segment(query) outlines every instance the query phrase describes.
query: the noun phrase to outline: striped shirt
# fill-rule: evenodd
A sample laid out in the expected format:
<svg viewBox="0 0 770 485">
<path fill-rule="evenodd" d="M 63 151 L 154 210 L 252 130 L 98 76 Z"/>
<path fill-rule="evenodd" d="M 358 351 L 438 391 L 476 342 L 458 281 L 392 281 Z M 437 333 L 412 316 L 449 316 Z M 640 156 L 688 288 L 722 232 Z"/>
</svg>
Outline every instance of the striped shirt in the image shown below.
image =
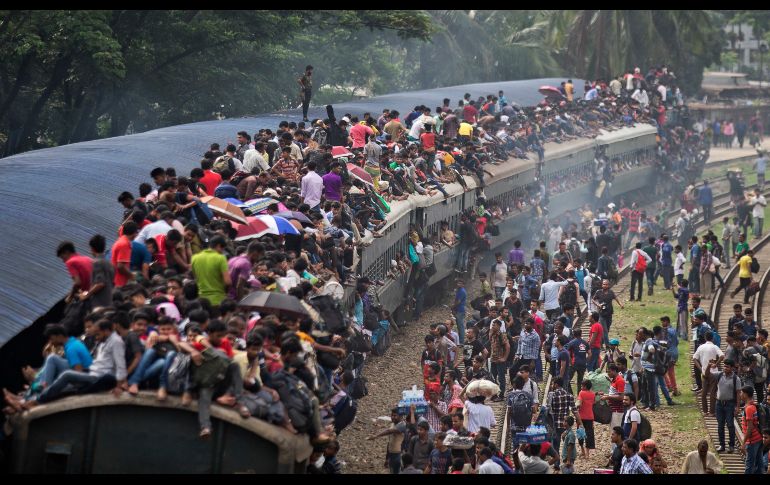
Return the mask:
<svg viewBox="0 0 770 485">
<path fill-rule="evenodd" d="M 651 468 L 637 455 L 639 454 L 633 454 L 631 458 L 624 456 L 621 462 L 620 474 L 651 474 L 652 472 Z"/>
</svg>

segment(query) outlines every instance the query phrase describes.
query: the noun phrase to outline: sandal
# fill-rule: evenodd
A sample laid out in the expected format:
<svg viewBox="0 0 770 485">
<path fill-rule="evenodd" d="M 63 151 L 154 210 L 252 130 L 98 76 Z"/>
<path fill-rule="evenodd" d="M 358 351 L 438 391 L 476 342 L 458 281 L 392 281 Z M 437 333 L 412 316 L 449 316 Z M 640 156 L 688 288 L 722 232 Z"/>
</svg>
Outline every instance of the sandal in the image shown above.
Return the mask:
<svg viewBox="0 0 770 485">
<path fill-rule="evenodd" d="M 211 433 L 211 429 L 209 428 L 202 428 L 199 434 L 199 438 L 203 439 L 207 439 L 210 438 Z"/>
</svg>

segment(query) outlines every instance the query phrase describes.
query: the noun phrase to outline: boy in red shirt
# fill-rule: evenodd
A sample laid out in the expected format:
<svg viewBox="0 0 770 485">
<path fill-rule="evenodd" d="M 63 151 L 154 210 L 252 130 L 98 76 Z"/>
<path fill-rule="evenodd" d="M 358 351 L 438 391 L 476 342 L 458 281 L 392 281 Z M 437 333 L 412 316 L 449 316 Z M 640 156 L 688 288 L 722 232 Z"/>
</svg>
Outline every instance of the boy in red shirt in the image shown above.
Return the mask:
<svg viewBox="0 0 770 485">
<path fill-rule="evenodd" d="M 759 420 L 757 414 L 757 407 L 753 399 L 754 393 L 754 387 L 749 385 L 741 387 L 740 398 L 745 404 L 743 411 L 742 427 L 744 436 L 744 441 L 742 446 L 745 456 L 745 474 L 764 474 L 762 455 L 763 448 L 762 437 L 759 428 Z"/>
<path fill-rule="evenodd" d="M 589 344 L 589 351 L 587 355 L 588 359 L 587 370 L 592 371 L 598 367 L 598 361 L 604 332 L 603 327 L 599 321 L 600 317 L 598 312 L 592 312 L 589 318 L 590 323 Z"/>
</svg>

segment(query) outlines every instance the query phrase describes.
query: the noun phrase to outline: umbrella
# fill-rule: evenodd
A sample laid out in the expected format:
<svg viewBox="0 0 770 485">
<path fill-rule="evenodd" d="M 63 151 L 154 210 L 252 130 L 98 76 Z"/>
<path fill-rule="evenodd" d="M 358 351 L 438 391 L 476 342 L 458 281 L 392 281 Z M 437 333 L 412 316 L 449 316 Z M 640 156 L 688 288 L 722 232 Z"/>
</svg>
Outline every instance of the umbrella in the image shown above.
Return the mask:
<svg viewBox="0 0 770 485">
<path fill-rule="evenodd" d="M 350 174 L 357 179 L 369 185 L 373 186 L 373 180 L 371 175 L 364 169 L 352 163 L 347 163 L 347 169 Z"/>
<path fill-rule="evenodd" d="M 562 98 L 564 97 L 560 90 L 556 87 L 544 85 L 537 90 L 542 94 L 549 97 L 555 97 Z"/>
<path fill-rule="evenodd" d="M 267 225 L 269 229 L 269 233 L 278 235 L 283 234 L 289 234 L 298 235 L 300 234 L 299 230 L 292 225 L 290 221 L 283 217 L 271 215 L 258 215 L 254 217 Z"/>
<path fill-rule="evenodd" d="M 273 215 L 283 217 L 287 219 L 294 219 L 302 223 L 312 224 L 312 221 L 304 214 L 300 212 L 296 211 L 281 211 L 276 213 Z"/>
<path fill-rule="evenodd" d="M 255 217 L 247 217 L 247 224 L 240 224 L 231 221 L 231 225 L 237 232 L 235 240 L 240 241 L 261 237 L 261 236 L 270 232 L 270 228 L 267 223 Z"/>
<path fill-rule="evenodd" d="M 243 210 L 239 207 L 222 199 L 211 196 L 206 196 L 199 199 L 206 204 L 217 216 L 243 224 L 247 223 Z"/>
<path fill-rule="evenodd" d="M 265 197 L 263 198 L 252 199 L 241 203 L 238 207 L 251 214 L 256 214 L 262 211 L 267 209 L 270 205 L 279 202 L 269 197 Z"/>
<path fill-rule="evenodd" d="M 308 316 L 309 314 L 306 309 L 302 306 L 300 300 L 294 296 L 281 293 L 262 291 L 254 291 L 246 296 L 238 303 L 238 307 L 262 312 L 269 311 L 287 313 L 297 316 Z"/>
<path fill-rule="evenodd" d="M 332 154 L 333 158 L 348 157 L 352 157 L 353 153 L 349 151 L 346 147 L 342 146 L 333 146 L 332 149 Z"/>
</svg>

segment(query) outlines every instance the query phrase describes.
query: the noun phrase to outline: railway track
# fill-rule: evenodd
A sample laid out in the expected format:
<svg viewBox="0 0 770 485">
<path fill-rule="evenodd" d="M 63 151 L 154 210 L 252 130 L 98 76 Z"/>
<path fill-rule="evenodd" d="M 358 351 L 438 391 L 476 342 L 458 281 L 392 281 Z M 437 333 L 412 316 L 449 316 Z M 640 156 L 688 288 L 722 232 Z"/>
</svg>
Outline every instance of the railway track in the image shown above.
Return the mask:
<svg viewBox="0 0 770 485">
<path fill-rule="evenodd" d="M 738 275 L 738 265 L 734 264 L 724 278 L 725 287 L 716 291 L 710 309 L 712 317 L 721 338 L 721 350 L 726 351 L 727 322 L 733 313 L 732 308 L 733 304 L 738 303 L 743 304 L 743 295 L 739 292 L 733 299 L 729 294 L 739 286 Z M 753 307 L 755 318 L 760 328 L 762 328 L 762 316 L 770 312 L 770 302 L 765 297 L 764 293 L 770 279 L 770 234 L 767 234 L 751 246 L 761 267 L 765 269 L 760 281 L 760 292 L 753 297 L 753 302 L 748 303 Z M 744 438 L 741 425 L 740 419 L 736 417 L 735 421 L 737 446 L 735 452 L 731 454 L 721 452 L 720 457 L 729 473 L 744 474 L 744 457 L 740 448 Z M 704 415 L 703 419 L 715 449 L 719 445 L 718 436 L 718 427 L 716 418 Z M 701 392 L 696 393 L 701 399 Z M 692 344 L 690 350 L 695 350 Z"/>
<path fill-rule="evenodd" d="M 506 455 L 510 454 L 512 446 L 507 420 L 507 408 L 506 401 L 491 403 L 498 423 L 497 433 L 494 437 L 497 445 Z M 723 193 L 714 197 L 712 223 L 731 213 L 733 209 L 731 205 L 729 193 Z M 622 295 L 630 289 L 630 265 L 626 265 L 619 270 L 618 281 L 612 288 L 617 295 Z M 722 458 L 728 473 L 743 473 L 743 459 L 737 452 L 733 454 L 723 454 Z M 582 334 L 586 337 L 591 329 L 587 317 L 587 306 L 579 298 L 579 318 L 574 325 L 581 325 Z M 550 386 L 551 375 L 544 372 L 544 380 L 540 384 L 540 404 L 544 403 Z M 768 246 L 768 260 L 766 264 L 760 259 L 760 265 L 768 270 L 762 279 L 765 285 L 770 284 L 770 246 Z M 672 230 L 679 213 L 673 212 L 667 219 L 668 233 Z M 704 421 L 713 441 L 716 437 L 716 421 L 713 417 L 713 434 L 709 422 L 704 415 Z M 704 224 L 703 217 L 700 213 L 695 221 L 695 225 L 698 231 L 702 231 Z M 625 261 L 630 261 L 631 251 L 626 251 L 624 255 Z M 541 350 L 541 358 L 544 363 L 544 370 L 548 359 Z M 717 182 L 726 181 L 726 177 L 720 177 Z M 736 422 L 736 431 L 740 431 L 740 426 Z M 713 301 L 717 300 L 719 293 L 716 293 Z M 723 335 L 722 342 L 724 347 L 726 340 Z M 723 161 L 719 163 L 727 164 L 732 162 Z M 770 300 L 767 304 L 770 313 Z M 765 193 L 766 196 L 770 195 L 770 191 Z M 712 186 L 716 182 L 712 178 Z M 729 284 L 726 278 L 724 283 Z M 747 190 L 754 187 L 747 187 Z M 756 319 L 760 321 L 758 315 Z"/>
</svg>

